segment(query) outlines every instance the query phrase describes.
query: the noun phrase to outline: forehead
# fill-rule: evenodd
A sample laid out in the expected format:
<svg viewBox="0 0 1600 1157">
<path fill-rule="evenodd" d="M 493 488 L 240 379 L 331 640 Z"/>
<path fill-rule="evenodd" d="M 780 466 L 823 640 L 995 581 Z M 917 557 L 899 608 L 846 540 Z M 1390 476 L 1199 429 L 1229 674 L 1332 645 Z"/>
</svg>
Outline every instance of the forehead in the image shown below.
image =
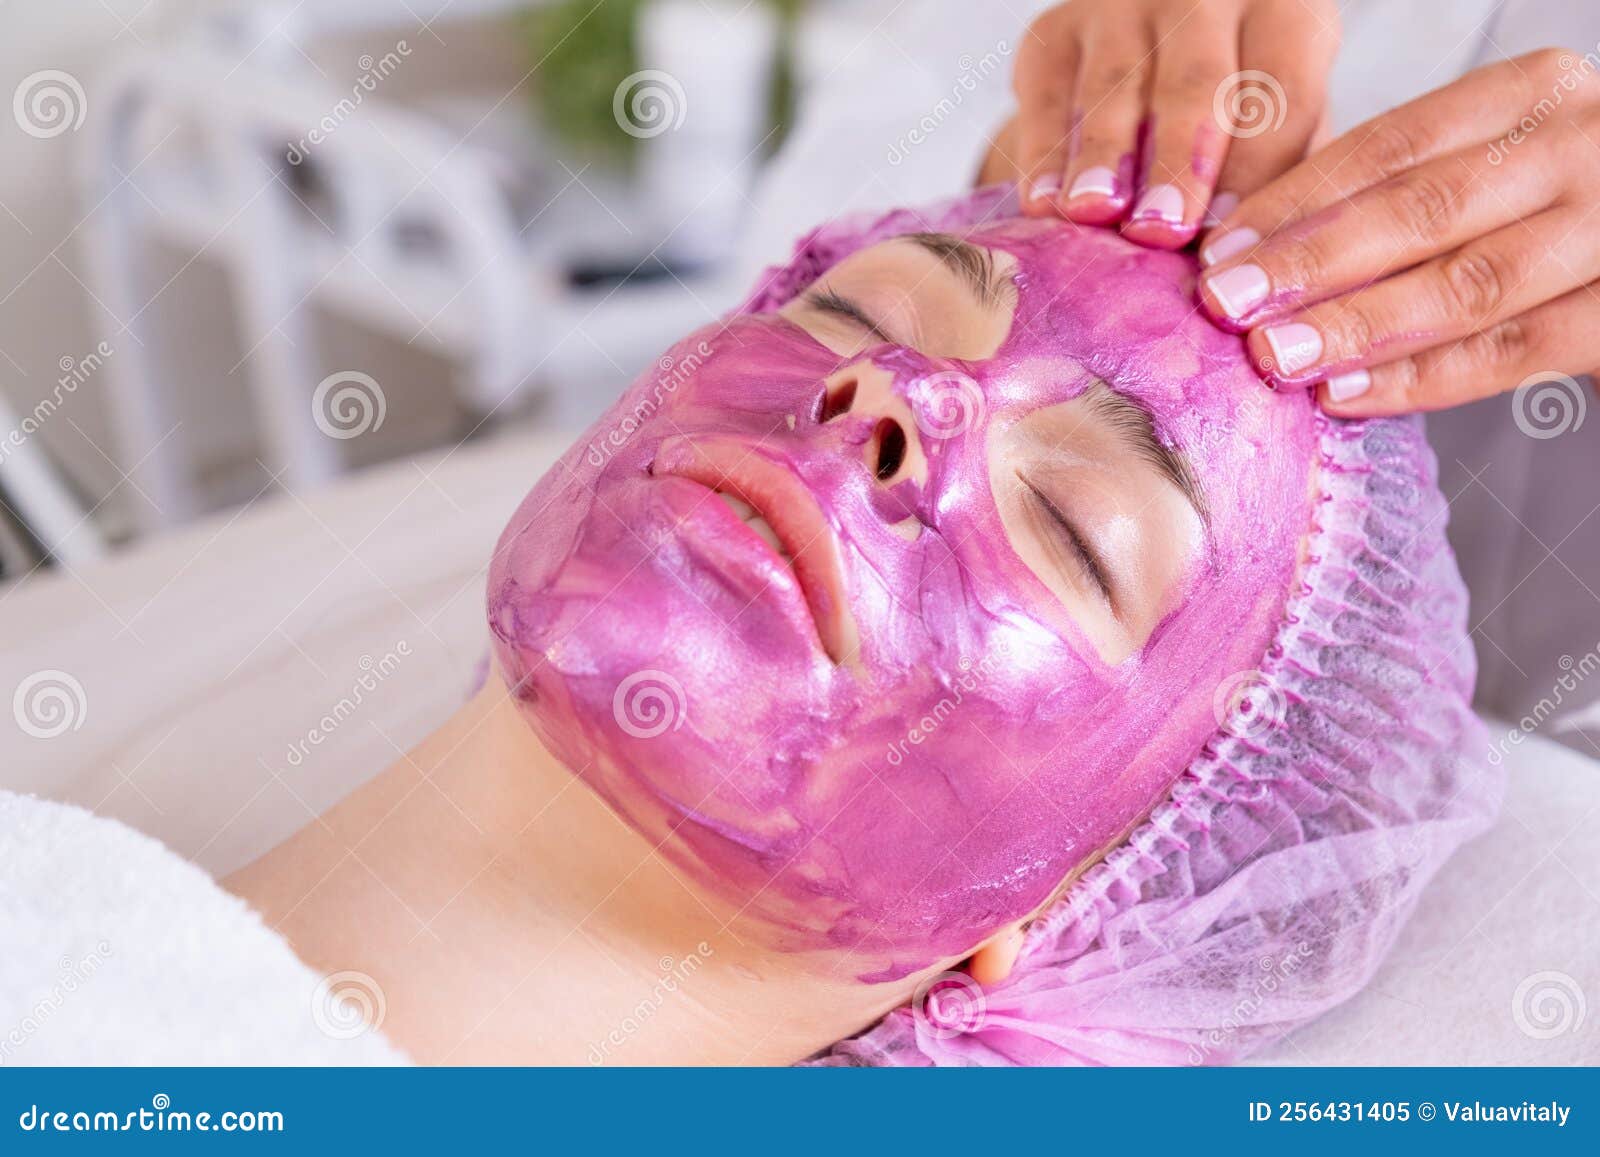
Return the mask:
<svg viewBox="0 0 1600 1157">
<path fill-rule="evenodd" d="M 1000 370 L 1048 365 L 1065 359 L 1151 410 L 1161 427 L 1174 434 L 1183 414 L 1200 414 L 1231 423 L 1238 420 L 1242 401 L 1258 407 L 1268 389 L 1251 367 L 1241 338 L 1215 328 L 1196 307 L 1196 262 L 1189 255 L 1145 250 L 1110 232 L 1060 223 L 1018 219 L 971 229 L 966 236 L 972 243 L 1011 252 L 1017 259 L 1018 309 L 1008 338 L 994 360 Z"/>
</svg>

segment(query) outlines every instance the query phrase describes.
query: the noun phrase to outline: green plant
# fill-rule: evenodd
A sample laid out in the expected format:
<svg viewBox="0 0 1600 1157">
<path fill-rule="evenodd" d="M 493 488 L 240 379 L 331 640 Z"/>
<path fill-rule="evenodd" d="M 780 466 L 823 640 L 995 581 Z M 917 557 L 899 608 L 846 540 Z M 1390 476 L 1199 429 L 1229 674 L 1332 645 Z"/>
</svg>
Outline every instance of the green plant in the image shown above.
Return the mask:
<svg viewBox="0 0 1600 1157">
<path fill-rule="evenodd" d="M 530 80 L 539 116 L 561 140 L 582 154 L 605 160 L 627 162 L 639 142 L 616 125 L 612 102 L 618 84 L 641 67 L 634 42 L 639 12 L 649 0 L 561 0 L 532 9 L 524 21 L 532 74 Z M 806 0 L 766 0 L 778 13 L 781 23 L 779 51 L 770 97 L 770 125 L 778 128 L 766 141 L 769 151 L 779 142 L 793 112 L 794 88 L 790 47 L 794 28 Z"/>
</svg>

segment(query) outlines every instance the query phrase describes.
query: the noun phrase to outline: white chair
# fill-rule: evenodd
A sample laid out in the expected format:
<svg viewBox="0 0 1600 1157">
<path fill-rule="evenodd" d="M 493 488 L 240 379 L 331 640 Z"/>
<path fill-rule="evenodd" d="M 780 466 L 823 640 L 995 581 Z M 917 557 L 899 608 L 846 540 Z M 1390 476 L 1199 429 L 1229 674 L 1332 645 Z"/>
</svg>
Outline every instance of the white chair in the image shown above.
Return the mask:
<svg viewBox="0 0 1600 1157">
<path fill-rule="evenodd" d="M 60 477 L 27 422 L 0 395 L 0 501 L 6 506 L 0 517 L 8 513 L 16 517 L 25 532 L 53 558 L 69 566 L 99 558 L 105 551 L 105 543 L 85 510 Z M 8 574 L 23 571 L 38 562 L 24 545 L 0 541 L 0 561 L 5 561 Z"/>
<path fill-rule="evenodd" d="M 395 53 L 371 62 L 372 90 L 340 90 L 303 63 L 300 45 L 332 23 L 416 27 L 415 0 L 369 0 L 318 16 L 314 30 L 258 9 L 173 45 L 130 56 L 111 75 L 84 134 L 83 196 L 95 210 L 85 231 L 93 290 L 118 330 L 107 335 L 120 352 L 107 369 L 120 454 L 152 506 L 142 513 L 147 526 L 182 522 L 204 509 L 173 378 L 172 339 L 146 305 L 163 287 L 147 259 L 150 241 L 220 262 L 231 289 L 252 405 L 267 464 L 290 488 L 320 482 L 344 469 L 343 437 L 383 412 L 382 388 L 360 373 L 329 373 L 315 353 L 311 322 L 315 310 L 442 353 L 455 368 L 449 388 L 476 421 L 542 390 L 550 395 L 553 422 L 583 424 L 662 347 L 732 304 L 732 290 L 715 276 L 581 291 L 566 284 L 562 246 L 521 225 L 507 204 L 500 159 L 419 112 L 382 99 L 381 76 L 404 64 Z M 750 92 L 730 94 L 753 109 L 743 129 L 705 90 L 687 86 L 736 156 L 707 165 L 735 184 L 730 207 L 740 209 L 755 150 L 736 138 L 764 121 L 763 83 L 772 59 L 770 13 L 759 7 L 753 21 L 731 0 L 688 6 L 724 19 L 722 38 L 686 32 L 683 0 L 657 0 L 675 13 L 654 26 L 673 30 L 685 53 L 672 67 L 695 76 L 727 77 L 741 33 L 752 27 L 765 32 L 743 51 L 754 63 L 731 71 Z M 449 10 L 450 18 L 481 15 L 519 6 L 509 0 L 478 0 Z M 697 204 L 729 212 L 729 192 L 716 181 L 700 184 Z M 331 200 L 315 214 L 301 196 L 308 173 Z M 646 194 L 622 206 L 646 222 L 663 208 Z M 697 235 L 677 209 L 656 231 Z M 686 166 L 668 158 L 645 169 L 682 174 Z M 643 142 L 653 150 L 671 149 L 669 135 Z"/>
</svg>

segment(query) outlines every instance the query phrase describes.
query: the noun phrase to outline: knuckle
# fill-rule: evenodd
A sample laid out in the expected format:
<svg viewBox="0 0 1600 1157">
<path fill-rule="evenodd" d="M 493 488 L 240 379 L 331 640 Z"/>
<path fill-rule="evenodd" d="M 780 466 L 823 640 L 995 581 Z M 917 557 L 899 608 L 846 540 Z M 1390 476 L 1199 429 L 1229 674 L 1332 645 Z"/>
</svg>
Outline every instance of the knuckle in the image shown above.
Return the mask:
<svg viewBox="0 0 1600 1157">
<path fill-rule="evenodd" d="M 1012 72 L 1011 89 L 1024 115 L 1070 107 L 1072 96 L 1067 77 L 1056 78 L 1057 65 L 1052 61 L 1036 57 L 1021 59 Z"/>
<path fill-rule="evenodd" d="M 1562 89 L 1574 92 L 1581 105 L 1585 107 L 1592 107 L 1594 102 L 1600 98 L 1600 68 L 1595 67 L 1595 60 L 1592 52 L 1583 56 L 1569 72 L 1564 72 L 1557 82 Z"/>
<path fill-rule="evenodd" d="M 1591 200 L 1594 183 L 1600 176 L 1600 149 L 1595 146 L 1600 137 L 1600 106 L 1564 119 L 1557 127 L 1558 131 L 1547 135 L 1547 141 L 1536 141 L 1536 147 L 1547 145 L 1550 158 L 1542 163 L 1547 184 L 1561 193 L 1575 196 L 1585 204 Z"/>
<path fill-rule="evenodd" d="M 1462 353 L 1470 366 L 1486 367 L 1521 363 L 1532 347 L 1533 339 L 1530 325 L 1522 318 L 1512 318 L 1472 334 L 1462 344 Z"/>
<path fill-rule="evenodd" d="M 1064 129 L 1069 119 L 1071 110 L 1071 94 L 1064 88 L 1053 86 L 1031 86 L 1027 89 L 1017 91 L 1019 112 L 1031 128 L 1041 131 L 1059 132 Z"/>
<path fill-rule="evenodd" d="M 1424 153 L 1424 142 L 1418 129 L 1406 124 L 1395 114 L 1387 114 L 1374 122 L 1369 133 L 1358 146 L 1359 162 L 1380 181 L 1414 168 Z"/>
<path fill-rule="evenodd" d="M 1184 102 L 1197 101 L 1202 96 L 1209 100 L 1219 81 L 1225 78 L 1228 71 L 1221 62 L 1206 59 L 1186 61 L 1174 68 L 1158 69 L 1157 82 L 1158 96 L 1174 102 Z"/>
<path fill-rule="evenodd" d="M 1418 359 L 1413 356 L 1402 356 L 1386 364 L 1383 370 L 1385 385 L 1399 397 L 1407 399 L 1414 397 L 1423 378 L 1423 369 Z"/>
<path fill-rule="evenodd" d="M 1124 96 L 1138 97 L 1142 94 L 1144 79 L 1143 67 L 1134 61 L 1112 61 L 1092 65 L 1086 73 L 1086 86 L 1089 91 L 1097 91 Z"/>
<path fill-rule="evenodd" d="M 1408 238 L 1417 238 L 1425 241 L 1441 237 L 1449 233 L 1456 214 L 1457 192 L 1447 181 L 1427 172 L 1415 172 L 1392 183 L 1389 190 L 1390 200 L 1396 223 Z"/>
<path fill-rule="evenodd" d="M 1336 349 L 1350 355 L 1362 356 L 1376 347 L 1378 335 L 1384 331 L 1378 319 L 1374 317 L 1369 306 L 1356 302 L 1340 310 L 1328 326 L 1332 341 L 1329 347 L 1329 353 Z"/>
<path fill-rule="evenodd" d="M 1439 287 L 1446 316 L 1454 315 L 1477 319 L 1488 317 L 1496 312 L 1505 301 L 1509 274 L 1500 259 L 1486 252 L 1467 249 L 1457 252 L 1444 260 L 1439 268 Z"/>
<path fill-rule="evenodd" d="M 1526 73 L 1530 73 L 1542 83 L 1553 82 L 1563 74 L 1571 70 L 1573 57 L 1567 50 L 1557 47 L 1544 47 L 1530 52 L 1519 58 L 1517 62 Z"/>
<path fill-rule="evenodd" d="M 1273 267 L 1272 280 L 1274 285 L 1325 288 L 1334 267 L 1334 257 L 1315 233 L 1274 243 L 1269 259 Z"/>
</svg>

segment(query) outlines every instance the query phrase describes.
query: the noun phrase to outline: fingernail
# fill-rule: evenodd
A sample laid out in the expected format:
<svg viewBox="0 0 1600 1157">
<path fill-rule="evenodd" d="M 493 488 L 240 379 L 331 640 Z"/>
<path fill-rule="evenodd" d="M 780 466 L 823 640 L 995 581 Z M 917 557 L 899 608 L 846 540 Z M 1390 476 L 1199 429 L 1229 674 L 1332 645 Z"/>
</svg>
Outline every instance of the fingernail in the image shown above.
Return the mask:
<svg viewBox="0 0 1600 1157">
<path fill-rule="evenodd" d="M 1071 186 L 1067 197 L 1069 201 L 1086 196 L 1095 196 L 1115 199 L 1118 193 L 1117 176 L 1109 167 L 1097 166 L 1085 170 L 1076 177 Z"/>
<path fill-rule="evenodd" d="M 1184 216 L 1184 200 L 1181 191 L 1174 185 L 1164 184 L 1147 189 L 1130 215 L 1130 220 L 1157 219 L 1173 224 L 1181 224 Z"/>
<path fill-rule="evenodd" d="M 1329 399 L 1336 403 L 1344 402 L 1362 395 L 1370 388 L 1371 382 L 1370 374 L 1365 370 L 1359 369 L 1331 377 L 1326 382 Z"/>
<path fill-rule="evenodd" d="M 1247 226 L 1230 231 L 1210 242 L 1201 252 L 1202 263 L 1208 266 L 1218 263 L 1251 248 L 1260 242 L 1261 238 L 1257 231 Z"/>
<path fill-rule="evenodd" d="M 1030 183 L 1027 196 L 1030 201 L 1052 200 L 1061 190 L 1061 178 L 1055 174 L 1045 174 L 1033 179 Z"/>
<path fill-rule="evenodd" d="M 1218 226 L 1224 218 L 1236 208 L 1240 201 L 1238 196 L 1230 192 L 1222 192 L 1216 194 L 1211 200 L 1203 220 L 1204 226 L 1208 228 Z"/>
<path fill-rule="evenodd" d="M 1210 294 L 1225 315 L 1234 320 L 1241 320 L 1264 301 L 1270 292 L 1270 284 L 1265 273 L 1258 265 L 1246 264 L 1209 275 L 1205 278 L 1205 284 Z"/>
<path fill-rule="evenodd" d="M 1312 366 L 1321 358 L 1323 347 L 1322 337 L 1317 329 L 1301 322 L 1266 327 L 1264 336 L 1271 350 L 1275 364 L 1273 371 L 1277 376 L 1293 374 Z"/>
</svg>

